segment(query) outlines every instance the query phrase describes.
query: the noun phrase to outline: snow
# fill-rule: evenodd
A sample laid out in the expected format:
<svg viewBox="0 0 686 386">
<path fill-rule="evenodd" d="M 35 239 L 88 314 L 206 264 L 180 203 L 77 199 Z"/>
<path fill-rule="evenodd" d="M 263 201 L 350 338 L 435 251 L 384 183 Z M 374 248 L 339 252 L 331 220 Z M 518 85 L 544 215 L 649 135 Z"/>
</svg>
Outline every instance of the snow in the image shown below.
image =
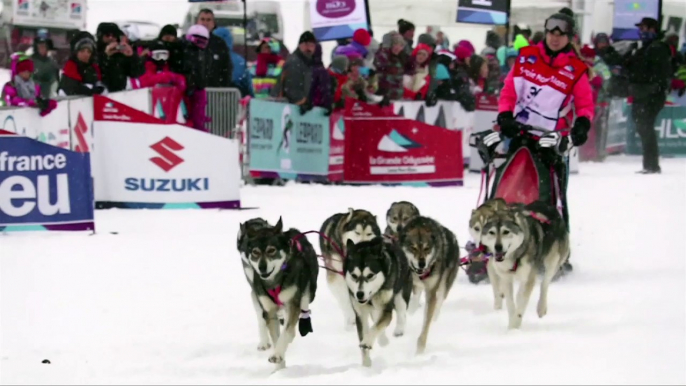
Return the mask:
<svg viewBox="0 0 686 386">
<path fill-rule="evenodd" d="M 406 335 L 395 339 L 389 326 L 390 346 L 372 349 L 373 368 L 362 368 L 356 332 L 344 329 L 342 315 L 321 271 L 317 296 L 312 306 L 314 334 L 296 338 L 287 353 L 287 368 L 273 374 L 268 352 L 259 352 L 256 319 L 235 243 L 239 222 L 259 215 L 274 223 L 282 215 L 285 226 L 317 231 L 327 216 L 351 207 L 370 209 L 385 227 L 385 212 L 392 201 L 412 200 L 423 212 L 455 231 L 461 244 L 468 240 L 468 218 L 478 196 L 478 175 L 467 175 L 465 188 L 355 187 L 289 184 L 285 187 L 244 187 L 241 193 L 244 206 L 260 209 L 240 211 L 192 210 L 97 210 L 98 234 L 29 233 L 0 235 L 0 383 L 5 384 L 536 384 L 682 384 L 686 382 L 686 280 L 683 232 L 686 227 L 686 159 L 663 159 L 663 175 L 640 176 L 633 173 L 641 165 L 637 157 L 613 157 L 603 164 L 582 164 L 581 174 L 571 176 L 570 195 L 574 273 L 551 285 L 548 316 L 540 320 L 534 311 L 539 289 L 534 292 L 521 330 L 508 331 L 506 311 L 493 311 L 490 285 L 471 285 L 461 273 L 429 335 L 426 354 L 413 355 L 422 320 L 421 311 L 409 316 Z M 317 237 L 308 236 L 318 250 Z"/>
</svg>

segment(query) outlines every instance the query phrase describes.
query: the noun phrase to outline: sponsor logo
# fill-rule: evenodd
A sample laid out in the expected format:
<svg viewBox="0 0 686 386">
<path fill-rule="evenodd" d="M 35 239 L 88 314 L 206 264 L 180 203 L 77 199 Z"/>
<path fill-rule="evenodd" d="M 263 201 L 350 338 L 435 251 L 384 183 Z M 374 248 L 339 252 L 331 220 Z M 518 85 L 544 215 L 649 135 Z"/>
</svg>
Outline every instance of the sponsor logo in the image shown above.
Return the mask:
<svg viewBox="0 0 686 386">
<path fill-rule="evenodd" d="M 574 72 L 574 70 L 573 66 L 569 65 L 567 65 L 564 67 L 564 71 L 565 70 L 569 72 Z"/>
<path fill-rule="evenodd" d="M 532 55 L 527 58 L 527 63 L 533 64 L 537 61 L 537 57 Z"/>
<path fill-rule="evenodd" d="M 524 64 L 526 62 L 526 58 L 523 56 L 522 55 L 519 59 L 519 63 L 522 64 Z"/>
<path fill-rule="evenodd" d="M 169 137 L 166 137 L 149 147 L 161 156 L 157 157 L 153 157 L 149 160 L 162 169 L 167 172 L 184 162 L 184 159 L 173 152 L 185 149 L 182 145 Z"/>
<path fill-rule="evenodd" d="M 75 148 L 75 152 L 85 153 L 90 151 L 89 146 L 89 142 L 86 136 L 88 133 L 88 126 L 85 121 L 81 113 L 78 113 L 77 117 L 77 121 L 73 129 L 78 143 Z"/>
<path fill-rule="evenodd" d="M 386 152 L 406 152 L 410 149 L 416 148 L 420 148 L 422 146 L 420 144 L 406 137 L 399 133 L 395 130 L 392 130 L 389 134 L 384 136 L 380 141 L 377 147 L 378 150 Z"/>
<path fill-rule="evenodd" d="M 325 17 L 334 18 L 338 18 L 347 16 L 351 14 L 355 10 L 356 6 L 356 0 L 317 0 L 316 5 L 316 9 L 319 14 Z"/>
<path fill-rule="evenodd" d="M 131 191 L 162 192 L 181 192 L 204 191 L 209 191 L 209 178 L 191 178 L 169 179 L 139 178 L 130 177 L 125 179 L 125 189 Z"/>
<path fill-rule="evenodd" d="M 70 13 L 71 17 L 78 18 L 82 17 L 81 16 L 82 11 L 82 7 L 81 3 L 77 3 L 75 2 L 70 4 Z"/>
<path fill-rule="evenodd" d="M 111 102 L 106 102 L 102 110 L 102 118 L 109 120 L 128 121 L 132 121 L 131 117 L 125 114 L 121 113 L 114 103 L 110 101 Z"/>
<path fill-rule="evenodd" d="M 49 174 L 40 174 L 33 178 L 20 175 L 12 175 L 0 181 L 0 212 L 12 217 L 23 217 L 37 209 L 42 216 L 53 216 L 59 214 L 71 214 L 68 173 L 55 174 L 55 185 L 51 185 Z M 0 152 L 0 172 L 33 172 L 64 170 L 68 165 L 66 156 L 62 154 L 32 155 L 13 156 L 6 152 Z"/>
<path fill-rule="evenodd" d="M 29 10 L 29 0 L 18 0 L 17 5 L 17 9 L 18 13 L 25 14 L 27 14 Z"/>
<path fill-rule="evenodd" d="M 544 85 L 548 83 L 551 83 L 565 91 L 568 87 L 567 83 L 559 79 L 553 75 L 549 77 L 546 77 L 532 70 L 524 68 L 520 68 L 520 73 L 523 73 L 526 78 L 529 78 L 534 81 L 540 85 Z"/>
</svg>

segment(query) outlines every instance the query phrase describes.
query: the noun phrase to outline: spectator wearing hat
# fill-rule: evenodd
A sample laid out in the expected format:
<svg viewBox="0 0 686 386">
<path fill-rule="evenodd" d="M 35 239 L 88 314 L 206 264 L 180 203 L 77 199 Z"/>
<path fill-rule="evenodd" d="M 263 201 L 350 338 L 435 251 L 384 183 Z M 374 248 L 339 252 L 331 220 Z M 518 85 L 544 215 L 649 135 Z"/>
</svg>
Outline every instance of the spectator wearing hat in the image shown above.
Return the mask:
<svg viewBox="0 0 686 386">
<path fill-rule="evenodd" d="M 414 75 L 414 62 L 410 56 L 404 51 L 407 43 L 404 37 L 397 32 L 392 31 L 383 37 L 381 48 L 376 54 L 374 64 L 378 81 L 378 93 L 387 97 L 390 101 L 403 99 L 404 89 L 404 75 Z"/>
<path fill-rule="evenodd" d="M 279 41 L 273 38 L 265 37 L 260 42 L 256 49 L 257 53 L 257 57 L 256 64 L 250 68 L 255 96 L 255 98 L 261 99 L 270 97 L 272 90 L 276 85 L 280 78 L 283 70 L 284 60 L 280 55 L 281 45 Z"/>
<path fill-rule="evenodd" d="M 368 48 L 371 44 L 372 38 L 368 31 L 361 28 L 354 31 L 353 37 L 351 42 L 347 45 L 339 46 L 334 51 L 334 56 L 338 55 L 342 55 L 349 56 L 354 53 L 358 55 L 364 59 L 368 54 Z"/>
<path fill-rule="evenodd" d="M 364 67 L 364 62 L 360 56 L 350 58 L 349 65 L 348 78 L 342 89 L 342 96 L 343 100 L 348 99 L 352 99 L 359 100 L 366 103 L 375 103 L 380 102 L 382 98 L 374 94 L 372 89 L 360 70 Z"/>
<path fill-rule="evenodd" d="M 57 105 L 56 101 L 41 97 L 40 86 L 33 79 L 35 67 L 31 58 L 23 53 L 16 53 L 11 55 L 11 79 L 4 86 L 2 90 L 2 105 L 8 106 L 29 107 L 35 107 L 39 109 L 40 116 L 44 116 L 50 113 Z"/>
<path fill-rule="evenodd" d="M 105 93 L 107 90 L 102 81 L 102 77 L 100 69 L 96 62 L 96 43 L 94 37 L 89 33 L 85 31 L 79 31 L 72 39 L 70 43 L 71 53 L 69 58 L 65 64 L 60 80 L 59 86 L 58 95 L 69 96 L 89 96 Z"/>
<path fill-rule="evenodd" d="M 172 72 L 169 63 L 171 56 L 170 51 L 166 43 L 160 40 L 154 40 L 148 47 L 150 53 L 145 63 L 146 73 L 139 78 L 136 86 L 141 88 L 152 87 L 159 85 L 171 85 L 177 87 L 181 92 L 185 93 L 186 87 L 186 80 L 184 76 L 180 74 Z"/>
<path fill-rule="evenodd" d="M 348 57 L 343 55 L 334 56 L 328 69 L 329 74 L 332 81 L 332 88 L 334 91 L 334 95 L 333 100 L 335 109 L 342 109 L 345 105 L 343 94 L 343 88 L 348 80 L 348 70 L 350 65 L 350 61 Z"/>
<path fill-rule="evenodd" d="M 273 89 L 272 95 L 276 97 L 281 97 L 286 98 L 289 103 L 295 104 L 301 106 L 301 112 L 305 113 L 312 108 L 309 98 L 312 81 L 312 72 L 313 58 L 317 42 L 314 34 L 310 31 L 306 31 L 300 36 L 298 48 L 286 59 L 279 83 Z"/>
<path fill-rule="evenodd" d="M 332 87 L 332 80 L 327 69 L 324 67 L 322 57 L 322 46 L 317 42 L 312 59 L 312 64 L 311 68 L 312 74 L 312 81 L 308 101 L 314 107 L 320 107 L 325 109 L 325 115 L 330 115 L 333 109 L 333 104 L 334 90 Z"/>
<path fill-rule="evenodd" d="M 626 67 L 630 83 L 629 92 L 633 98 L 632 109 L 632 118 L 636 126 L 636 130 L 641 138 L 643 147 L 643 169 L 638 173 L 645 174 L 661 173 L 661 169 L 659 165 L 659 151 L 657 141 L 657 135 L 654 128 L 657 116 L 663 107 L 668 93 L 673 72 L 670 51 L 667 45 L 659 39 L 659 25 L 656 19 L 650 18 L 644 18 L 636 24 L 640 32 L 640 44 L 634 43 L 626 58 Z"/>
<path fill-rule="evenodd" d="M 103 82 L 106 86 L 109 92 L 121 91 L 127 89 L 127 78 L 137 78 L 145 73 L 144 63 L 126 40 L 121 38 L 125 35 L 115 23 L 101 23 L 97 29 L 97 44 L 96 48 L 97 52 L 97 61 L 102 71 Z"/>
<path fill-rule="evenodd" d="M 195 24 L 189 28 L 184 38 L 183 45 L 184 49 L 183 54 L 183 69 L 181 73 L 186 77 L 186 102 L 189 107 L 188 112 L 188 117 L 189 123 L 193 128 L 203 131 L 208 131 L 206 124 L 211 120 L 206 115 L 205 111 L 207 103 L 206 87 L 208 87 L 206 71 L 210 68 L 204 63 L 207 58 L 206 51 L 208 47 L 211 34 L 205 26 L 201 24 Z"/>
<path fill-rule="evenodd" d="M 404 50 L 404 51 L 408 57 L 412 54 L 414 43 L 415 25 L 411 22 L 407 21 L 403 19 L 399 19 L 397 23 L 398 27 L 398 32 L 403 38 L 406 44 Z"/>
<path fill-rule="evenodd" d="M 206 81 L 207 87 L 213 87 L 224 88 L 233 86 L 232 78 L 233 74 L 233 64 L 228 47 L 224 40 L 212 33 L 216 28 L 214 13 L 211 9 L 203 9 L 199 11 L 196 19 L 196 23 L 202 25 L 208 30 L 210 34 L 207 47 L 204 51 L 205 56 L 204 60 Z"/>
<path fill-rule="evenodd" d="M 598 33 L 593 39 L 594 48 L 597 54 L 603 61 L 608 67 L 620 66 L 623 64 L 623 60 L 621 56 L 615 49 L 611 44 L 609 36 L 605 33 Z"/>
<path fill-rule="evenodd" d="M 466 71 L 463 66 L 458 65 L 457 58 L 454 54 L 447 52 L 441 52 L 438 56 L 438 63 L 447 69 L 450 78 L 449 81 L 442 81 L 443 76 L 438 73 L 443 71 L 437 67 L 437 72 L 436 77 L 439 83 L 435 93 L 438 100 L 447 100 L 459 102 L 466 111 L 470 112 L 475 110 L 475 104 L 476 100 L 474 96 L 470 91 L 470 82 Z"/>
<path fill-rule="evenodd" d="M 234 39 L 232 33 L 228 28 L 221 27 L 214 30 L 213 34 L 221 38 L 226 44 L 229 51 L 233 67 L 232 80 L 233 85 L 239 89 L 242 97 L 251 96 L 249 97 L 254 97 L 253 83 L 251 74 L 247 69 L 247 64 L 244 58 L 233 50 L 234 44 Z"/>
<path fill-rule="evenodd" d="M 412 53 L 412 59 L 414 62 L 414 73 L 410 75 L 405 75 L 403 79 L 404 91 L 404 99 L 415 100 L 425 100 L 429 92 L 430 84 L 435 74 L 435 66 L 432 72 L 431 59 L 433 52 L 433 48 L 427 44 L 419 43 Z"/>
<path fill-rule="evenodd" d="M 34 52 L 31 56 L 35 69 L 33 73 L 33 79 L 40 87 L 42 97 L 48 99 L 56 92 L 59 81 L 59 75 L 60 69 L 58 63 L 49 54 L 50 43 L 48 38 L 40 37 L 36 37 L 33 42 L 33 48 Z"/>
</svg>

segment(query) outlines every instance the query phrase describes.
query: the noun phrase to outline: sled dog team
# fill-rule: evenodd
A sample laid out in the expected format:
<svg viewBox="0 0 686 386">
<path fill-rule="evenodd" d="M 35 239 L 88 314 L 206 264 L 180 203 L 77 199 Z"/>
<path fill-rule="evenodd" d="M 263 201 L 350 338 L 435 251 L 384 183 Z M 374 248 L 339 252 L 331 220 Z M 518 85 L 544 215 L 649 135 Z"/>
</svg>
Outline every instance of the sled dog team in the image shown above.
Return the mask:
<svg viewBox="0 0 686 386">
<path fill-rule="evenodd" d="M 420 307 L 419 298 L 425 292 L 424 318 L 416 349 L 418 354 L 424 353 L 431 324 L 437 320 L 442 305 L 454 283 L 461 265 L 460 248 L 455 235 L 435 220 L 421 215 L 417 207 L 410 202 L 394 202 L 386 214 L 387 227 L 382 235 L 376 216 L 365 210 L 350 208 L 347 213 L 337 213 L 326 219 L 319 232 L 320 249 L 329 286 L 343 313 L 345 325 L 356 325 L 363 366 L 371 366 L 370 352 L 377 340 L 382 347 L 389 343 L 386 332 L 395 311 L 396 322 L 393 334 L 397 337 L 403 336 L 408 312 L 412 314 Z M 565 223 L 554 206 L 541 202 L 524 205 L 507 203 L 501 199 L 493 199 L 473 210 L 468 228 L 479 253 L 488 258 L 487 272 L 493 289 L 495 310 L 501 309 L 505 299 L 511 329 L 519 328 L 539 272 L 543 274 L 537 311 L 539 317 L 546 315 L 548 288 L 553 278 L 570 254 L 569 238 Z M 319 269 L 317 252 L 302 231 L 292 228 L 284 230 L 281 217 L 274 226 L 259 217 L 240 224 L 237 243 L 257 318 L 259 337 L 258 351 L 274 348 L 269 360 L 278 369 L 285 367 L 285 356 L 288 346 L 295 339 L 297 325 L 301 337 L 313 331 L 310 316 L 310 305 L 315 299 Z M 515 298 L 513 286 L 516 280 L 520 284 Z"/>
</svg>

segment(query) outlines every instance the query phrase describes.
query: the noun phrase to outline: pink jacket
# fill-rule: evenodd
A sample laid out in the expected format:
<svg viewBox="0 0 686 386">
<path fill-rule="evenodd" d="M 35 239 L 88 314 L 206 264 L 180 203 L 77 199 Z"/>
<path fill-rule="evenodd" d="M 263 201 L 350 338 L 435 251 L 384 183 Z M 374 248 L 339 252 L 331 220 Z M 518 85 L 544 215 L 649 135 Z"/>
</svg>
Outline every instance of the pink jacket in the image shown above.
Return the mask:
<svg viewBox="0 0 686 386">
<path fill-rule="evenodd" d="M 569 126 L 568 122 L 573 122 L 574 116 L 579 117 L 586 117 L 592 121 L 594 116 L 595 105 L 594 105 L 592 89 L 587 74 L 584 74 L 575 85 L 571 95 L 565 99 L 563 106 L 567 106 L 571 102 L 574 108 L 570 111 L 566 117 L 560 117 L 557 124 L 557 130 L 567 129 Z M 499 112 L 514 111 L 516 103 L 518 99 L 514 82 L 514 71 L 510 71 L 505 80 L 504 86 L 500 93 L 499 106 Z M 551 65 L 555 68 L 561 68 L 569 64 L 571 58 L 576 56 L 575 52 L 570 50 L 569 52 L 558 54 Z M 547 54 L 543 42 L 538 44 L 541 57 L 548 63 L 550 63 L 550 58 Z"/>
<path fill-rule="evenodd" d="M 7 82 L 4 86 L 2 93 L 3 101 L 5 106 L 30 107 L 36 107 L 36 103 L 35 100 L 27 100 L 20 97 L 19 96 L 15 87 L 11 82 Z M 40 87 L 37 83 L 35 86 L 36 90 L 36 95 L 40 96 Z"/>
</svg>

